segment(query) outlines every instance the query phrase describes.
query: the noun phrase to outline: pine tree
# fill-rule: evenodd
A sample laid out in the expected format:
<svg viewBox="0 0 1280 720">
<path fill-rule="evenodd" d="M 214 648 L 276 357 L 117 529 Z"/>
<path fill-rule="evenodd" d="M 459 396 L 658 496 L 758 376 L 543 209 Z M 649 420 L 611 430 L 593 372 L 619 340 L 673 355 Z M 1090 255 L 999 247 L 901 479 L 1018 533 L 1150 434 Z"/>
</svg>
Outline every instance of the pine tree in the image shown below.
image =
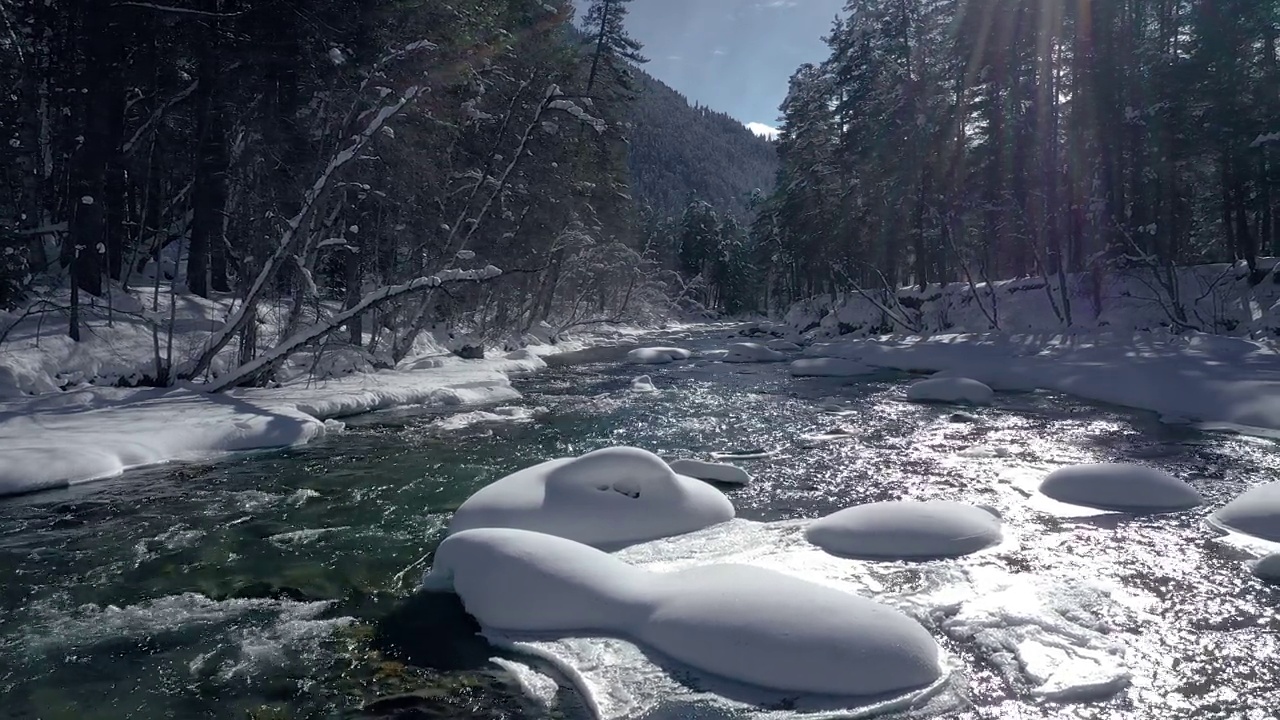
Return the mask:
<svg viewBox="0 0 1280 720">
<path fill-rule="evenodd" d="M 590 96 L 594 90 L 601 71 L 607 71 L 611 77 L 611 84 L 626 89 L 630 89 L 630 74 L 625 63 L 643 64 L 649 61 L 640 53 L 644 45 L 627 34 L 624 25 L 630 0 L 592 0 L 585 17 L 585 27 L 594 43 L 591 66 L 585 92 Z"/>
</svg>

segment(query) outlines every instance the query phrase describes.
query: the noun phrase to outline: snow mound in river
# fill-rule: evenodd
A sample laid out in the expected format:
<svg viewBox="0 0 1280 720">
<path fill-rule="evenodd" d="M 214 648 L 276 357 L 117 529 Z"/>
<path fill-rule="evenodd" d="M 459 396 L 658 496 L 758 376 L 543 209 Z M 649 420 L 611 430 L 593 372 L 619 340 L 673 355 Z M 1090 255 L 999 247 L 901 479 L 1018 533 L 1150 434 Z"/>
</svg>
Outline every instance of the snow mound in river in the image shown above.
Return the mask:
<svg viewBox="0 0 1280 720">
<path fill-rule="evenodd" d="M 1127 512 L 1166 512 L 1184 510 L 1201 505 L 1202 499 L 1198 492 L 1184 482 L 1160 470 L 1144 466 L 1127 464 L 1092 464 L 1068 466 L 1054 471 L 1045 477 L 1038 488 L 1041 493 L 1057 501 L 1091 508 Z"/>
<path fill-rule="evenodd" d="M 806 530 L 806 536 L 810 542 L 833 554 L 850 557 L 874 559 L 917 559 L 955 557 L 972 553 L 998 544 L 1001 540 L 1001 522 L 998 516 L 986 509 L 951 501 L 934 500 L 930 501 L 890 501 L 865 504 L 839 511 L 811 523 Z"/>
<path fill-rule="evenodd" d="M 988 405 L 993 402 L 994 392 L 990 387 L 978 381 L 962 377 L 935 377 L 912 384 L 907 390 L 907 400 L 915 402 L 965 403 L 975 405 Z"/>
<path fill-rule="evenodd" d="M 715 463 L 689 459 L 675 459 L 668 462 L 672 470 L 681 475 L 711 481 L 734 484 L 748 484 L 751 480 L 751 475 L 741 468 L 730 464 L 722 463 Z"/>
<path fill-rule="evenodd" d="M 1215 512 L 1210 518 L 1210 523 L 1225 529 L 1242 533 L 1274 542 L 1280 542 L 1280 480 L 1254 487 L 1240 495 Z"/>
<path fill-rule="evenodd" d="M 626 356 L 626 362 L 633 364 L 664 364 L 676 361 L 689 359 L 691 355 L 690 351 L 684 349 L 671 347 L 649 347 L 647 348 L 639 348 L 629 351 Z"/>
<path fill-rule="evenodd" d="M 630 386 L 631 392 L 644 393 L 656 393 L 657 389 L 649 375 L 643 375 L 633 379 Z"/>
<path fill-rule="evenodd" d="M 1273 553 L 1262 558 L 1252 565 L 1252 570 L 1253 574 L 1260 579 L 1267 581 L 1280 583 L 1280 553 Z"/>
<path fill-rule="evenodd" d="M 748 363 L 777 362 L 784 361 L 787 357 L 782 353 L 756 343 L 747 342 L 745 343 L 736 343 L 728 345 L 723 361 L 729 363 Z"/>
<path fill-rule="evenodd" d="M 791 341 L 780 339 L 774 339 L 765 344 L 770 349 L 780 352 L 800 352 L 803 348 L 799 345 Z"/>
<path fill-rule="evenodd" d="M 701 529 L 734 518 L 735 512 L 731 502 L 718 489 L 692 478 L 677 474 L 659 457 L 647 451 L 628 447 L 615 447 L 598 450 L 576 458 L 555 459 L 515 472 L 477 491 L 458 508 L 449 527 L 450 534 L 474 528 L 517 528 L 555 535 L 591 545 L 613 546 L 646 541 Z"/>
<path fill-rule="evenodd" d="M 937 643 L 918 622 L 895 609 L 852 594 L 764 568 L 732 564 L 700 566 L 669 573 L 654 573 L 632 566 L 604 552 L 565 539 L 525 531 L 493 528 L 463 532 L 449 537 L 440 545 L 424 585 L 434 589 L 452 589 L 483 626 L 504 632 L 596 634 L 628 637 L 703 672 L 759 687 L 796 692 L 846 696 L 878 695 L 928 686 L 942 676 Z"/>
<path fill-rule="evenodd" d="M 790 373 L 795 377 L 853 377 L 873 373 L 875 369 L 855 361 L 838 358 L 805 358 L 791 362 Z"/>
</svg>

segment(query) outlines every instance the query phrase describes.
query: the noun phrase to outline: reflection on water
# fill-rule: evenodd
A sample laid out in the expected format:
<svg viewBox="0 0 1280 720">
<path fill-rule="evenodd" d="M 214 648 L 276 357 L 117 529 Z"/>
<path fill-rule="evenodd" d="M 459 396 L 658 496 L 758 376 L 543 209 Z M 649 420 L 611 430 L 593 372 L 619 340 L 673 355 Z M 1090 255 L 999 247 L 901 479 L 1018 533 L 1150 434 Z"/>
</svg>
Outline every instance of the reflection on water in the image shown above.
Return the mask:
<svg viewBox="0 0 1280 720">
<path fill-rule="evenodd" d="M 454 508 L 478 487 L 529 463 L 615 444 L 634 444 L 668 456 L 778 449 L 773 457 L 740 461 L 756 478 L 747 488 L 725 488 L 744 519 L 695 547 L 685 538 L 629 550 L 632 563 L 700 562 L 701 553 L 754 553 L 750 561 L 849 583 L 920 618 L 945 647 L 954 671 L 945 696 L 910 713 L 978 717 L 1266 717 L 1280 701 L 1280 591 L 1251 577 L 1243 565 L 1250 555 L 1203 529 L 1208 511 L 1251 485 L 1274 478 L 1280 463 L 1274 444 L 1159 424 L 1151 417 L 1046 394 L 1001 394 L 996 407 L 956 414 L 953 408 L 901 403 L 903 376 L 887 373 L 854 381 L 791 378 L 778 366 L 699 362 L 642 369 L 605 365 L 558 368 L 516 382 L 525 396 L 518 411 L 490 407 L 466 417 L 419 408 L 352 418 L 347 431 L 298 450 L 237 456 L 224 462 L 159 468 L 65 491 L 0 502 L 0 686 L 6 718 L 251 717 L 389 717 L 510 717 L 583 716 L 585 703 L 630 697 L 612 713 L 664 716 L 654 694 L 666 676 L 638 683 L 648 670 L 619 642 L 553 647 L 565 668 L 527 660 L 486 645 L 456 602 L 410 596 Z M 994 506 L 1005 517 L 1007 540 L 1002 546 L 960 561 L 880 564 L 836 560 L 792 542 L 791 522 L 858 503 L 896 498 L 944 498 Z M 1206 508 L 1174 515 L 1076 514 L 1045 506 L 1033 491 L 1043 473 L 1066 462 L 1142 461 L 1186 478 L 1207 497 Z M 594 652 L 605 693 L 594 699 L 553 688 Z M 632 376 L 650 374 L 660 393 L 627 393 Z M 800 439 L 839 429 L 844 436 L 819 443 Z"/>
</svg>

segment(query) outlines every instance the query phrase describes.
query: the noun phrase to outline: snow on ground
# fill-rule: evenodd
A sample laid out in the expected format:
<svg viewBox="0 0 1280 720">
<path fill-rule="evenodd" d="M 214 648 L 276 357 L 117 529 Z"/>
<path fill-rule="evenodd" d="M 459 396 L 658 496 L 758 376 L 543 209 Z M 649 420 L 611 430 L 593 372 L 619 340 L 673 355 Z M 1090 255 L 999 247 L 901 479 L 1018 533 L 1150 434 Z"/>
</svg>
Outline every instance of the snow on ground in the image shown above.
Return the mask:
<svg viewBox="0 0 1280 720">
<path fill-rule="evenodd" d="M 322 350 L 312 370 L 313 354 L 300 354 L 282 367 L 280 387 L 236 390 L 216 395 L 200 392 L 198 385 L 162 389 L 114 387 L 118 383 L 133 383 L 152 370 L 153 336 L 143 318 L 155 316 L 167 321 L 170 308 L 176 317 L 173 356 L 177 361 L 193 356 L 227 312 L 230 298 L 209 301 L 193 296 L 159 293 L 157 309 L 152 312 L 148 292 L 123 293 L 117 289 L 110 294 L 110 309 L 101 298 L 85 305 L 85 340 L 76 344 L 65 337 L 65 323 L 52 317 L 0 318 L 0 331 L 11 329 L 0 353 L 0 496 L 56 488 L 118 474 L 130 468 L 178 460 L 204 459 L 227 452 L 286 447 L 310 441 L 339 426 L 332 419 L 404 405 L 454 406 L 516 399 L 508 376 L 546 368 L 545 357 L 611 340 L 603 335 L 562 339 L 553 344 L 542 339 L 543 327 L 521 340 L 530 346 L 505 354 L 490 352 L 484 360 L 462 360 L 448 350 L 459 341 L 443 331 L 423 333 L 409 359 L 394 370 L 374 371 L 367 358 L 354 350 Z M 272 332 L 283 310 L 264 309 L 264 333 Z M 614 337 L 625 338 L 640 331 L 621 330 Z"/>
<path fill-rule="evenodd" d="M 790 371 L 793 376 L 800 377 L 852 377 L 866 375 L 875 372 L 875 368 L 853 361 L 840 358 L 802 358 L 791 363 Z"/>
<path fill-rule="evenodd" d="M 1179 511 L 1199 506 L 1203 501 L 1199 493 L 1186 483 L 1161 470 L 1133 464 L 1106 463 L 1062 467 L 1048 474 L 1039 487 L 1040 492 L 1057 501 L 1096 509 L 1142 513 Z"/>
<path fill-rule="evenodd" d="M 670 573 L 709 566 L 749 565 L 863 596 L 908 613 L 936 636 L 962 640 L 979 650 L 980 662 L 992 668 L 1027 696 L 1066 700 L 1110 695 L 1130 682 L 1125 655 L 1126 638 L 1114 623 L 1127 621 L 1122 598 L 1112 598 L 1113 588 L 1097 586 L 1086 576 L 1061 581 L 1032 571 L 1006 569 L 988 552 L 945 562 L 919 564 L 871 563 L 832 556 L 804 540 L 804 522 L 760 523 L 738 519 L 691 534 L 634 545 L 614 555 L 633 569 L 655 573 Z M 940 717 L 966 709 L 965 677 L 946 676 L 926 690 L 900 697 L 866 700 L 779 692 L 743 685 L 679 667 L 644 649 L 644 637 L 553 637 L 492 631 L 486 634 L 495 642 L 551 664 L 581 692 L 599 717 L 611 720 L 640 717 L 729 717 L 752 718 L 811 717 L 861 717 L 909 707 L 921 716 Z M 721 613 L 733 603 L 727 583 L 717 595 Z M 500 583 L 504 574 L 493 573 L 488 582 Z M 945 671 L 958 664 L 943 658 Z"/>
<path fill-rule="evenodd" d="M 517 528 L 556 535 L 591 545 L 619 546 L 698 530 L 734 518 L 734 507 L 724 494 L 704 482 L 675 473 L 659 456 L 638 448 L 609 447 L 574 458 L 553 459 L 513 473 L 477 491 L 458 508 L 449 527 L 450 534 L 476 528 Z"/>
<path fill-rule="evenodd" d="M 890 560 L 944 558 L 966 555 L 999 544 L 1002 538 L 1000 518 L 991 510 L 953 501 L 933 500 L 929 501 L 888 501 L 865 504 L 842 510 L 814 521 L 806 528 L 806 538 L 815 545 L 833 554 L 854 558 Z"/>
<path fill-rule="evenodd" d="M 644 348 L 637 348 L 628 352 L 626 358 L 627 362 L 634 364 L 664 364 L 689 359 L 691 354 L 688 350 L 671 347 L 646 347 Z"/>
<path fill-rule="evenodd" d="M 467 610 L 488 630 L 499 634 L 548 633 L 579 635 L 586 633 L 628 638 L 707 674 L 761 688 L 838 696 L 874 696 L 916 690 L 933 684 L 942 674 L 937 643 L 919 623 L 899 611 L 866 598 L 769 569 L 743 564 L 710 564 L 660 574 L 632 566 L 614 556 L 570 540 L 521 530 L 485 528 L 453 534 L 439 547 L 426 586 L 456 590 Z"/>
<path fill-rule="evenodd" d="M 1280 542 L 1280 480 L 1253 487 L 1240 495 L 1212 514 L 1208 520 L 1211 524 L 1228 531 L 1233 531 L 1272 542 Z"/>
<path fill-rule="evenodd" d="M 752 476 L 745 470 L 732 464 L 707 462 L 691 459 L 676 459 L 667 461 L 672 470 L 678 474 L 703 480 L 732 484 L 749 484 Z"/>
<path fill-rule="evenodd" d="M 810 347 L 806 353 L 856 360 L 873 366 L 912 371 L 941 371 L 966 376 L 995 388 L 1041 389 L 1057 391 L 1092 400 L 1157 412 L 1169 421 L 1198 423 L 1201 428 L 1280 437 L 1280 353 L 1267 344 L 1245 339 L 1201 334 L 1125 333 L 1080 335 L 1008 335 L 996 333 L 884 338 L 830 342 Z"/>
<path fill-rule="evenodd" d="M 962 377 L 936 377 L 914 383 L 907 388 L 907 399 L 912 402 L 926 402 L 955 403 L 977 405 L 990 405 L 994 399 L 993 389 L 978 381 Z"/>
<path fill-rule="evenodd" d="M 786 356 L 782 353 L 754 342 L 747 342 L 743 343 L 732 343 L 725 348 L 727 352 L 722 358 L 723 362 L 732 363 L 746 363 L 779 362 L 786 360 Z"/>
</svg>

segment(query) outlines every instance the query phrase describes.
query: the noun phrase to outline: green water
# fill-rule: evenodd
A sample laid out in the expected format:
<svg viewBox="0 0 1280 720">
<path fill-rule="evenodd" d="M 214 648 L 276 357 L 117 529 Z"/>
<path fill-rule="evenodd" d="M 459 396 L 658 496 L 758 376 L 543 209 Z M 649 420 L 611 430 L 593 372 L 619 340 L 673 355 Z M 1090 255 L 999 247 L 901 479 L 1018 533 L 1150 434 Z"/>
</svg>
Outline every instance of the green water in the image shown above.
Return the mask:
<svg viewBox="0 0 1280 720">
<path fill-rule="evenodd" d="M 748 464 L 757 482 L 728 492 L 743 518 L 762 520 L 814 517 L 861 501 L 964 496 L 998 506 L 1007 520 L 1045 536 L 1006 559 L 1010 568 L 1104 577 L 1158 599 L 1149 620 L 1134 629 L 1134 657 L 1149 685 L 1088 702 L 1059 705 L 1031 698 L 985 657 L 981 645 L 944 641 L 966 666 L 958 697 L 970 717 L 1184 717 L 1265 717 L 1280 687 L 1279 592 L 1248 577 L 1237 554 L 1210 539 L 1200 524 L 1204 513 L 1070 524 L 1011 504 L 997 477 L 1007 465 L 1136 459 L 1190 478 L 1212 505 L 1276 474 L 1280 459 L 1274 444 L 1160 425 L 1150 416 L 1047 394 L 1002 395 L 998 407 L 975 411 L 980 422 L 954 422 L 949 408 L 905 404 L 898 399 L 907 376 L 889 373 L 858 381 L 794 380 L 779 366 L 699 363 L 646 370 L 664 391 L 652 397 L 625 393 L 637 369 L 608 364 L 555 369 L 516 381 L 533 422 L 442 430 L 441 411 L 421 408 L 368 415 L 316 444 L 280 452 L 241 455 L 214 463 L 153 468 L 65 491 L 0 501 L 0 718 L 319 718 L 323 717 L 506 718 L 582 715 L 582 705 L 566 690 L 554 714 L 524 697 L 454 600 L 412 594 L 452 512 L 476 488 L 530 463 L 620 443 L 672 454 L 764 447 L 781 451 L 776 458 Z M 810 446 L 797 438 L 838 425 L 854 430 L 854 440 Z M 1006 446 L 1008 456 L 957 463 L 957 452 L 977 446 Z M 853 412 L 838 417 L 821 411 L 833 398 Z M 709 349 L 724 341 L 707 337 L 692 344 Z"/>
</svg>

